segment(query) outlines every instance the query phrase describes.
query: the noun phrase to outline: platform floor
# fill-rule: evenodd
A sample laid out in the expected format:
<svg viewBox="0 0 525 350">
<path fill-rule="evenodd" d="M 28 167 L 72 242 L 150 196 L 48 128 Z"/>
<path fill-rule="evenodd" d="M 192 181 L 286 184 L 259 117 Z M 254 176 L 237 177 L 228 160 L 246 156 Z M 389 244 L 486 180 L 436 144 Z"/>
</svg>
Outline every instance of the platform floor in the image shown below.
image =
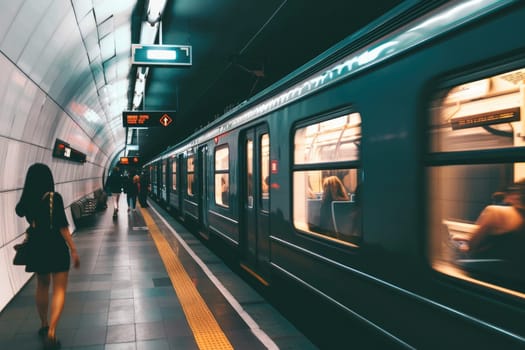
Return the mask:
<svg viewBox="0 0 525 350">
<path fill-rule="evenodd" d="M 316 347 L 257 293 L 181 225 L 155 205 L 129 212 L 123 197 L 120 201 L 120 212 L 115 220 L 109 198 L 107 210 L 98 213 L 73 235 L 82 262 L 79 269 L 71 269 L 65 307 L 57 331 L 63 349 L 106 350 L 232 349 L 315 349 Z M 29 350 L 43 349 L 37 333 L 39 325 L 34 298 L 36 280 L 34 276 L 0 314 L 0 349 Z"/>
</svg>

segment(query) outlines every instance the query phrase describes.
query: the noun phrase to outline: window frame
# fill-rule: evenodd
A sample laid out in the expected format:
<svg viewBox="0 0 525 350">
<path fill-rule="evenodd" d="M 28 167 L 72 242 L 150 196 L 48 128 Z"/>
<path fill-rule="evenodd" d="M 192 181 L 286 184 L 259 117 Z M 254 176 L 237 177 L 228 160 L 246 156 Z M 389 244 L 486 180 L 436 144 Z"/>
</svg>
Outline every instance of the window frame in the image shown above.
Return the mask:
<svg viewBox="0 0 525 350">
<path fill-rule="evenodd" d="M 349 170 L 356 169 L 358 177 L 357 185 L 361 185 L 364 181 L 360 179 L 364 173 L 362 166 L 362 161 L 361 157 L 362 151 L 362 130 L 363 118 L 361 113 L 353 108 L 347 107 L 302 120 L 294 124 L 290 131 L 290 168 L 291 210 L 291 219 L 294 230 L 299 234 L 344 246 L 355 249 L 358 248 L 364 237 L 364 232 L 361 225 L 361 232 L 358 240 L 352 242 L 332 237 L 322 233 L 309 230 L 308 231 L 296 226 L 295 201 L 294 197 L 295 185 L 294 175 L 299 172 L 314 171 L 326 171 Z M 345 115 L 353 114 L 357 113 L 360 118 L 361 143 L 358 155 L 358 159 L 352 160 L 335 161 L 311 163 L 302 163 L 296 164 L 295 159 L 295 138 L 298 130 L 312 125 L 341 117 Z M 363 215 L 361 212 L 361 224 Z"/>
<path fill-rule="evenodd" d="M 439 218 L 433 212 L 435 206 L 431 203 L 432 197 L 432 188 L 437 185 L 432 182 L 432 173 L 435 168 L 458 166 L 465 167 L 483 165 L 507 165 L 521 163 L 525 163 L 525 145 L 475 149 L 471 150 L 433 151 L 432 121 L 433 115 L 430 107 L 434 105 L 436 101 L 442 100 L 445 94 L 458 86 L 497 76 L 512 71 L 525 68 L 525 59 L 510 59 L 505 62 L 494 62 L 490 67 L 484 66 L 471 67 L 463 74 L 446 77 L 436 82 L 427 95 L 427 109 L 425 117 L 425 132 L 426 140 L 422 142 L 426 146 L 422 162 L 424 183 L 425 227 L 426 248 L 425 256 L 431 270 L 437 273 L 471 285 L 481 286 L 487 289 L 496 290 L 507 294 L 523 296 L 525 292 L 520 291 L 493 281 L 487 280 L 486 276 L 480 275 L 470 276 L 467 270 L 457 267 L 458 272 L 449 272 L 435 265 L 441 262 L 454 266 L 454 260 L 445 260 L 443 251 L 433 252 L 435 240 L 439 240 L 439 232 L 435 231 L 432 223 L 437 219 L 446 220 L 446 218 Z M 525 115 L 520 115 L 520 121 L 525 124 Z M 439 190 L 443 191 L 444 185 L 440 185 Z M 504 278 L 503 274 L 498 278 Z"/>
<path fill-rule="evenodd" d="M 186 156 L 185 160 L 186 164 L 186 183 L 187 181 L 186 190 L 186 195 L 191 198 L 195 197 L 195 193 L 192 193 L 194 192 L 189 190 L 195 185 L 194 183 L 196 179 L 195 178 L 195 173 L 196 173 L 195 169 L 196 165 L 195 164 L 196 156 L 194 153 L 190 153 Z M 190 159 L 192 160 L 192 164 L 193 168 L 194 169 L 190 170 L 189 163 Z M 192 180 L 190 182 L 190 175 Z"/>
<path fill-rule="evenodd" d="M 178 164 L 177 166 L 178 158 L 175 154 L 174 156 L 170 157 L 171 161 L 171 191 L 175 193 L 179 192 L 178 191 L 177 176 Z"/>
<path fill-rule="evenodd" d="M 213 175 L 214 191 L 214 197 L 213 195 L 215 205 L 224 208 L 230 208 L 231 198 L 231 175 L 230 171 L 231 167 L 230 147 L 228 143 L 225 143 L 215 146 L 213 156 L 213 171 L 214 177 Z M 217 175 L 221 176 L 222 175 L 227 175 L 228 180 L 227 187 L 227 196 L 228 200 L 227 204 L 223 204 L 222 199 L 220 204 L 217 200 Z M 227 169 L 221 169 L 217 170 L 217 153 L 223 150 L 227 150 Z"/>
</svg>

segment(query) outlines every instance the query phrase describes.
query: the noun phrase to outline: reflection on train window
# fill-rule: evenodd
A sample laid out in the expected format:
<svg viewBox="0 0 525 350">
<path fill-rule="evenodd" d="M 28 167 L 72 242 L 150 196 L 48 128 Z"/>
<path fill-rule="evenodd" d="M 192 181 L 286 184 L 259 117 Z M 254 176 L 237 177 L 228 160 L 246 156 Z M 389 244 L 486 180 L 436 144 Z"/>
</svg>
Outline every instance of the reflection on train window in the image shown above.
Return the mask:
<svg viewBox="0 0 525 350">
<path fill-rule="evenodd" d="M 162 162 L 162 166 L 161 173 L 162 179 L 161 183 L 164 184 L 165 184 L 166 181 L 167 161 L 165 158 Z M 166 198 L 166 186 L 164 185 L 162 186 L 163 198 Z"/>
<path fill-rule="evenodd" d="M 177 158 L 173 157 L 171 158 L 172 170 L 172 191 L 176 192 L 177 190 Z"/>
<path fill-rule="evenodd" d="M 449 153 L 430 153 L 428 166 L 429 200 L 430 261 L 435 270 L 478 284 L 525 297 L 525 224 L 525 164 L 521 158 L 525 151 L 524 126 L 519 110 L 525 106 L 525 68 L 500 74 L 457 86 L 442 92 L 433 102 L 431 117 L 431 151 Z M 470 151 L 466 157 L 464 151 Z"/>
<path fill-rule="evenodd" d="M 362 177 L 359 168 L 359 150 L 361 138 L 361 119 L 359 113 L 352 113 L 302 127 L 296 130 L 294 138 L 293 208 L 294 224 L 296 228 L 311 234 L 323 236 L 336 241 L 357 244 L 362 236 L 362 212 L 359 194 L 359 186 Z"/>
<path fill-rule="evenodd" d="M 228 145 L 215 149 L 215 200 L 216 204 L 226 207 L 229 207 L 229 198 L 230 194 L 229 185 L 229 150 Z"/>
<path fill-rule="evenodd" d="M 265 211 L 269 211 L 269 197 L 270 175 L 270 141 L 269 134 L 262 134 L 261 137 L 261 146 L 260 169 L 261 177 L 260 175 L 261 197 L 261 209 Z"/>
<path fill-rule="evenodd" d="M 194 161 L 194 156 L 189 156 L 187 159 L 187 193 L 189 196 L 193 196 L 196 194 L 195 191 L 195 182 Z"/>
<path fill-rule="evenodd" d="M 305 164 L 322 163 L 338 161 L 351 161 L 358 160 L 359 156 L 359 145 L 361 138 L 361 118 L 359 113 L 353 113 L 319 123 L 312 124 L 297 131 L 295 137 L 294 160 L 295 164 Z"/>
<path fill-rule="evenodd" d="M 247 199 L 246 197 L 246 202 L 249 208 L 253 208 L 253 162 L 252 164 L 253 158 L 253 140 L 248 139 L 246 143 L 246 193 Z"/>
<path fill-rule="evenodd" d="M 157 167 L 150 167 L 150 178 L 152 191 L 155 196 L 159 195 L 158 194 L 157 183 Z"/>
</svg>

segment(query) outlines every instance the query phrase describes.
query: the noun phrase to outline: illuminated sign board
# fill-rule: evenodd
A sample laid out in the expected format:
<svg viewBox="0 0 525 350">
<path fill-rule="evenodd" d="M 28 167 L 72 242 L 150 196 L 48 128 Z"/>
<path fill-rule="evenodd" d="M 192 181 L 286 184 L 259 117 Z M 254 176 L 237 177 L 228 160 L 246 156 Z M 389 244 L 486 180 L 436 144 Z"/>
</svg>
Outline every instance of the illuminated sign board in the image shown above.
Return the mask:
<svg viewBox="0 0 525 350">
<path fill-rule="evenodd" d="M 192 46 L 186 45 L 152 45 L 132 44 L 132 64 L 139 65 L 179 66 L 187 67 L 192 65 Z"/>
<path fill-rule="evenodd" d="M 172 124 L 173 120 L 174 111 L 124 111 L 122 114 L 124 127 L 167 127 Z"/>
<path fill-rule="evenodd" d="M 56 139 L 52 155 L 53 157 L 72 161 L 82 163 L 86 163 L 86 154 L 72 148 L 68 143 L 63 141 L 59 139 Z"/>
<path fill-rule="evenodd" d="M 451 119 L 451 125 L 454 130 L 494 124 L 506 123 L 520 120 L 520 108 L 510 108 L 504 110 L 496 111 L 480 114 L 456 118 Z"/>
<path fill-rule="evenodd" d="M 138 157 L 120 157 L 120 164 L 123 165 L 138 165 L 140 161 L 140 158 Z"/>
</svg>

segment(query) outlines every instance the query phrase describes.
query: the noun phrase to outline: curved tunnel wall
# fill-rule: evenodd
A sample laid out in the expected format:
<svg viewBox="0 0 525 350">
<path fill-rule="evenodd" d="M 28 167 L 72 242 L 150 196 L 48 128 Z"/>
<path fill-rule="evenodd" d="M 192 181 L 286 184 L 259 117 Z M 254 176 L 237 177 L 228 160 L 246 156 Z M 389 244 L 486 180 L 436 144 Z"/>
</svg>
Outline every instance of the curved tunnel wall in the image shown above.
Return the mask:
<svg viewBox="0 0 525 350">
<path fill-rule="evenodd" d="M 71 2 L 67 0 L 38 0 L 16 1 L 0 0 L 0 82 L 0 158 L 3 162 L 0 172 L 0 266 L 0 311 L 32 276 L 21 267 L 11 265 L 14 254 L 13 246 L 23 240 L 27 222 L 15 215 L 15 206 L 19 199 L 28 167 L 35 162 L 47 163 L 53 173 L 57 191 L 63 195 L 71 231 L 75 229 L 69 207 L 75 201 L 101 187 L 105 169 L 117 150 L 115 136 L 107 130 L 107 118 L 100 105 L 96 82 L 77 23 Z M 53 158 L 52 151 L 56 138 L 66 141 L 74 148 L 86 154 L 88 159 L 84 164 Z"/>
</svg>

